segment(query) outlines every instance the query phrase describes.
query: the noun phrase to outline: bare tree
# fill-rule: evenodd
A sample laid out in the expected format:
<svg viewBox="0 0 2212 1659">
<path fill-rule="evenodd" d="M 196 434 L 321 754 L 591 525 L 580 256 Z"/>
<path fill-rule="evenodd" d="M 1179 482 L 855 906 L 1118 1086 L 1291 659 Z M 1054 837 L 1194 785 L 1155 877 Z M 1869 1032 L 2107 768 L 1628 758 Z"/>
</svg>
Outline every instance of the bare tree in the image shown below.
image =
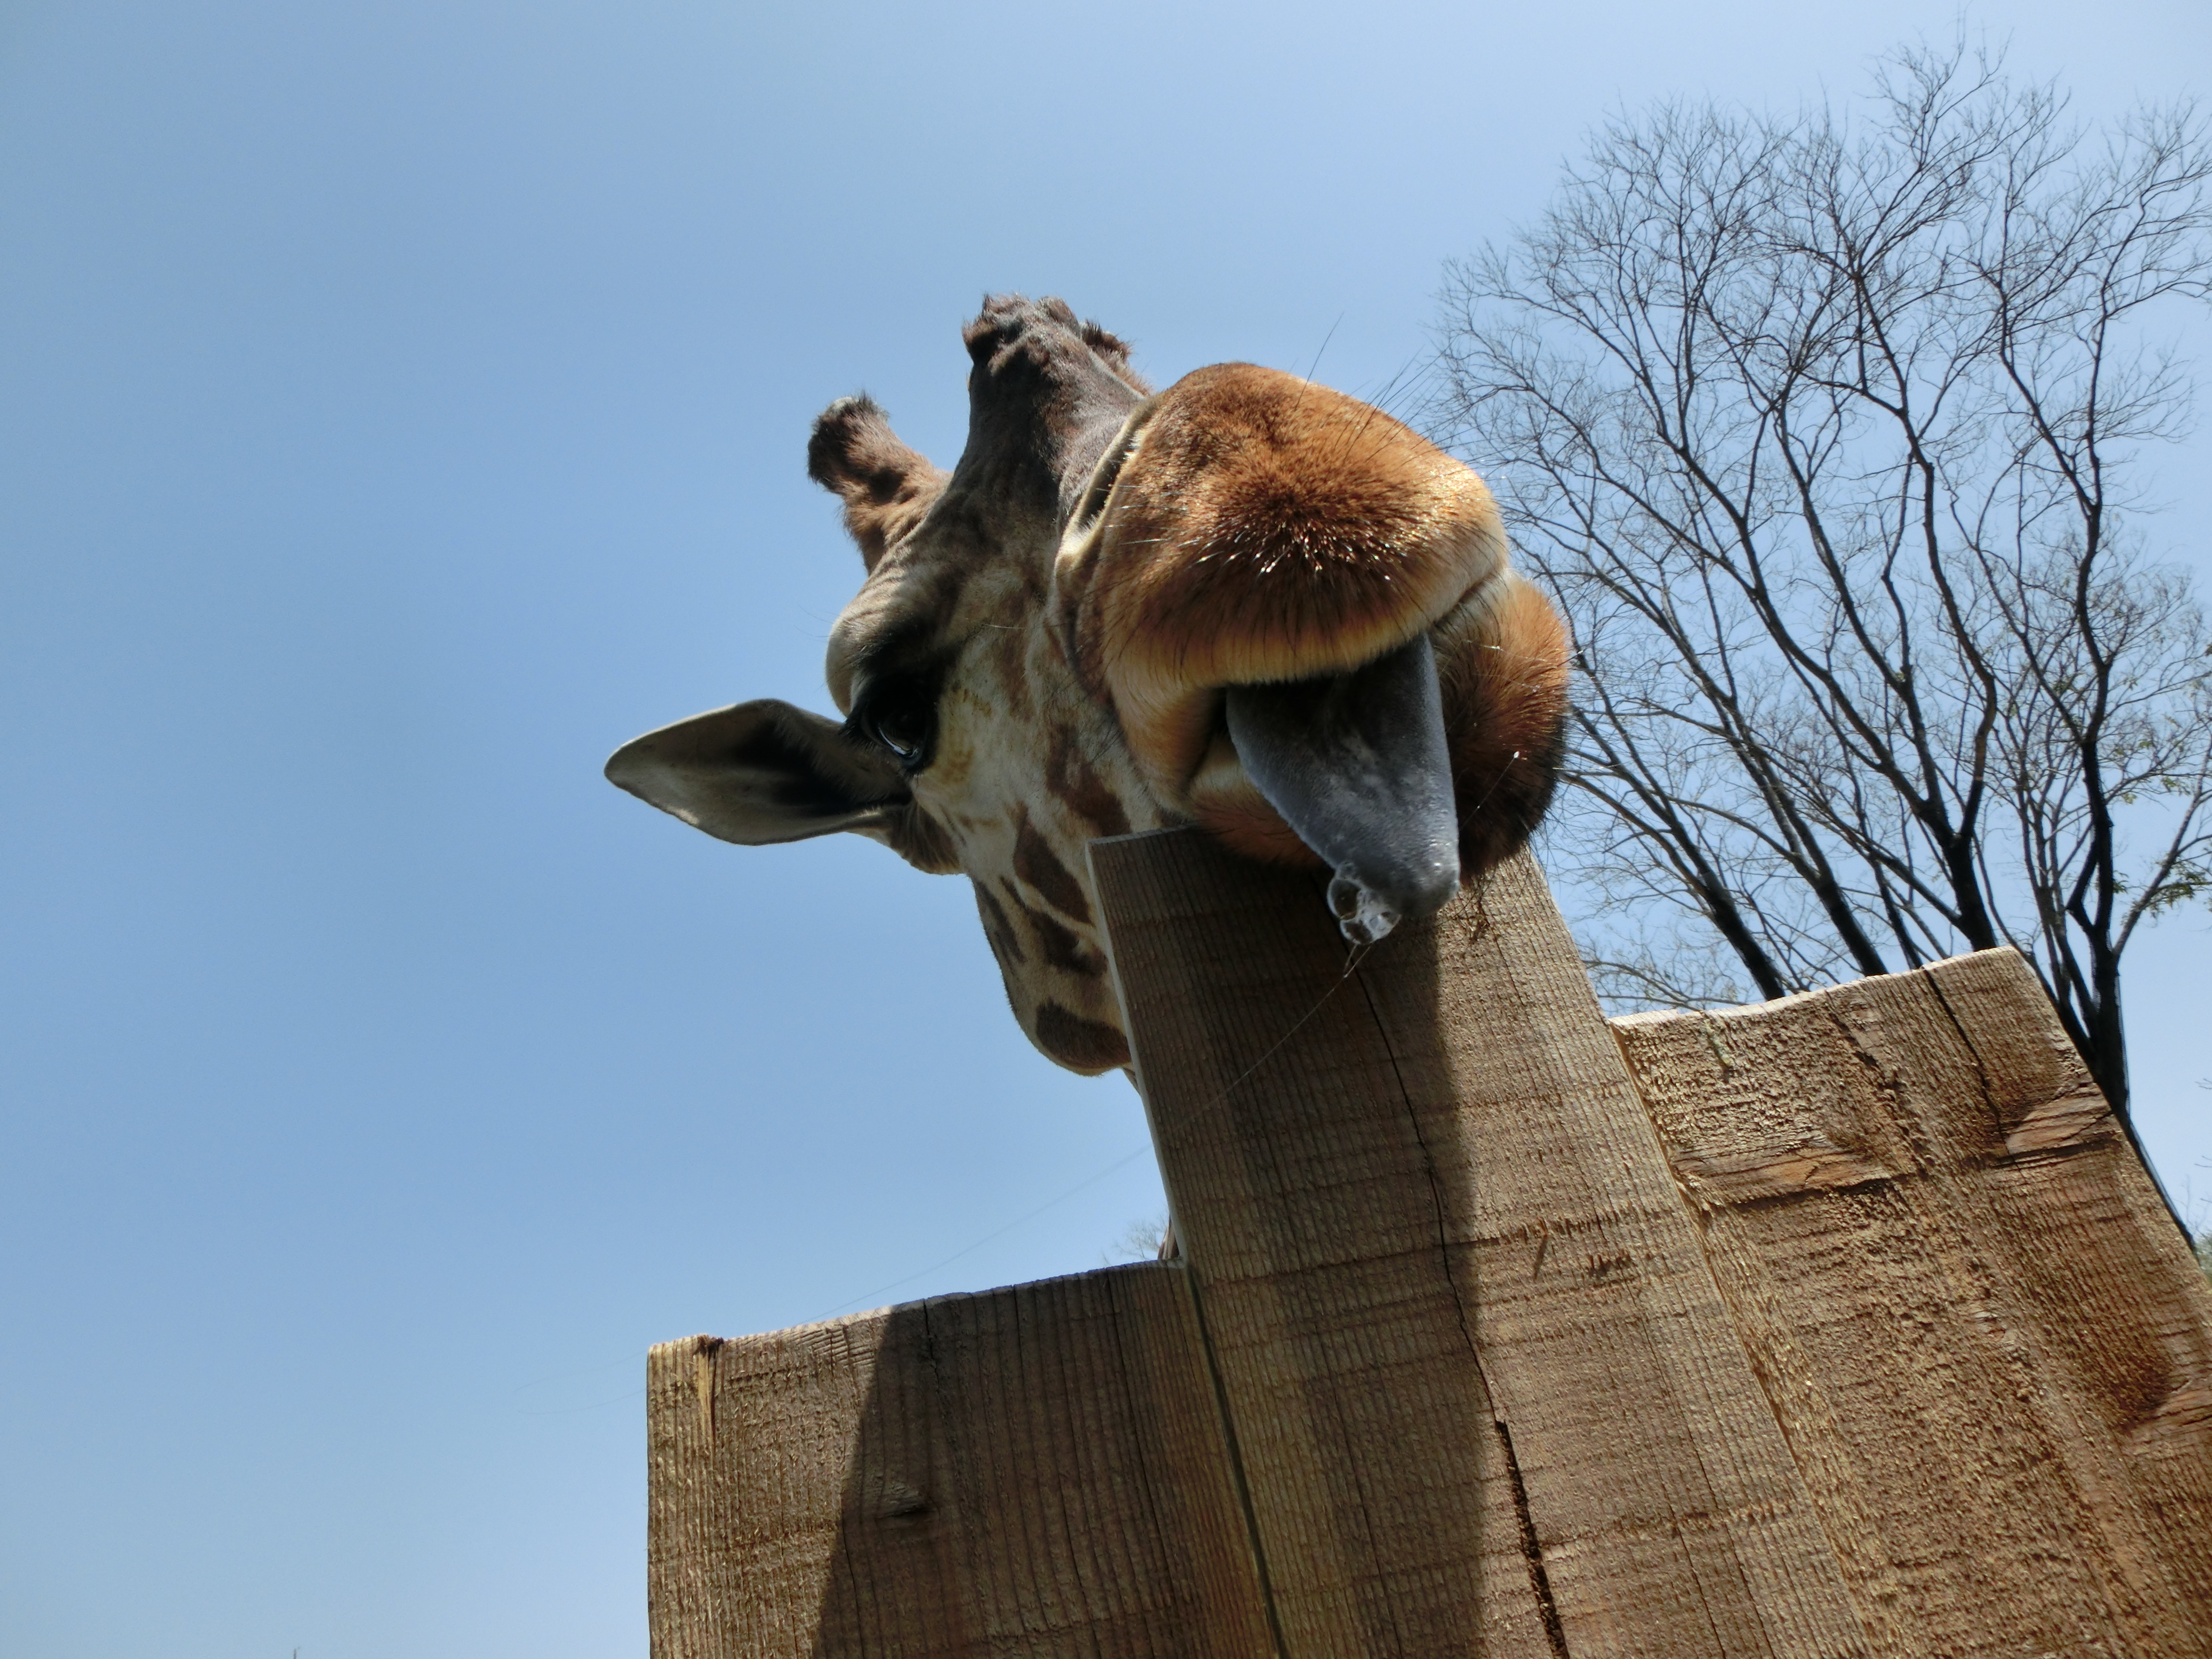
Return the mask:
<svg viewBox="0 0 2212 1659">
<path fill-rule="evenodd" d="M 2212 151 L 2191 109 L 2147 112 L 2101 134 L 2078 127 L 2051 87 L 2020 85 L 1965 48 L 1892 56 L 1863 106 L 1773 118 L 1679 103 L 1606 125 L 1534 227 L 1449 270 L 1437 424 L 1498 489 L 1522 557 L 1553 583 L 1577 630 L 1579 689 L 1551 859 L 1606 899 L 1583 930 L 1601 988 L 1620 1005 L 1705 1006 L 1776 995 L 2009 942 L 2032 961 L 2092 1072 L 2126 1121 L 2120 959 L 2139 925 L 2212 889 L 2212 655 L 2185 577 L 2147 558 L 2129 514 L 2144 505 L 2143 452 L 2183 429 L 2194 390 L 2157 330 L 2170 305 L 2212 295 Z"/>
</svg>

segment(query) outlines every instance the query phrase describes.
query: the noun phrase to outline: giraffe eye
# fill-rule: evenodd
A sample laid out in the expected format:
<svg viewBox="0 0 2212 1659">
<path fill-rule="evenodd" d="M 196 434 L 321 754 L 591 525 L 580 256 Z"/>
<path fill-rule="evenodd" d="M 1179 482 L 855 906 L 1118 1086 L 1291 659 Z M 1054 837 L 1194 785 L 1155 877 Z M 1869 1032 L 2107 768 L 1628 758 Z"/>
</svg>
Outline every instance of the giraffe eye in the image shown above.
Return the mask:
<svg viewBox="0 0 2212 1659">
<path fill-rule="evenodd" d="M 936 728 L 935 698 L 931 689 L 908 682 L 896 681 L 880 687 L 869 687 L 851 716 L 850 725 L 860 735 L 890 750 L 908 773 L 920 771 L 927 765 Z"/>
</svg>

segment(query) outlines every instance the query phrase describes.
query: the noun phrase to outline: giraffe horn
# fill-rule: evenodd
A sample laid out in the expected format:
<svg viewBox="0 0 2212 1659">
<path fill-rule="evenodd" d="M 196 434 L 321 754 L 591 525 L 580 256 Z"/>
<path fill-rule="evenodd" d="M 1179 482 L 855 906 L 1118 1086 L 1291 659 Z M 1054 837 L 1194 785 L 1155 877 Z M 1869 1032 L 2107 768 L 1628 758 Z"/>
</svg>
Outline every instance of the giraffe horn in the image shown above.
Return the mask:
<svg viewBox="0 0 2212 1659">
<path fill-rule="evenodd" d="M 1451 896 L 1459 881 L 1458 828 L 1448 745 L 1433 649 L 1422 635 L 1353 672 L 1286 683 L 1231 686 L 1225 692 L 1226 726 L 1246 775 L 1304 843 L 1335 871 L 1328 897 L 1346 939 L 1361 945 L 1386 936 L 1401 919 L 1431 915 Z"/>
</svg>

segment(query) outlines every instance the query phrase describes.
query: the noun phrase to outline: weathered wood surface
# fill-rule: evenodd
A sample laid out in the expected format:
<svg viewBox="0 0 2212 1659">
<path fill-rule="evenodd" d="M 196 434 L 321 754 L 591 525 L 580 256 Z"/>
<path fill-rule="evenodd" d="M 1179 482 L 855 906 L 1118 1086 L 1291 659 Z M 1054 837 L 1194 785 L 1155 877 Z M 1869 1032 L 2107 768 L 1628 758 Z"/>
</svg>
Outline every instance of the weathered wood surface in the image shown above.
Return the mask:
<svg viewBox="0 0 2212 1659">
<path fill-rule="evenodd" d="M 1540 878 L 1526 860 L 1351 965 L 1310 882 L 1231 862 L 1194 834 L 1099 842 L 1093 864 L 1186 1264 L 1120 1268 L 724 1343 L 700 1337 L 655 1349 L 650 1370 L 652 1626 L 659 1659 L 784 1656 L 1405 1656 L 2197 1654 L 2212 1645 L 2212 1297 L 2023 965 L 2004 952 L 1727 1014 L 1602 1021 Z"/>
<path fill-rule="evenodd" d="M 1805 1474 L 1863 1618 L 1889 1654 L 2212 1654 L 2212 1298 L 2157 1195 L 2024 963 L 2006 950 L 1725 1014 L 1638 1016 L 1614 1027 L 1706 1236 L 1709 1256 Z"/>
<path fill-rule="evenodd" d="M 981 1656 L 1111 1656 L 1115 1659 L 1261 1659 L 1271 1651 L 1261 1599 L 1181 1270 L 1142 1264 L 969 1296 L 955 1296 L 732 1342 L 699 1337 L 656 1346 L 648 1364 L 650 1619 L 655 1659 L 805 1659 L 815 1655 L 977 1659 Z"/>
</svg>

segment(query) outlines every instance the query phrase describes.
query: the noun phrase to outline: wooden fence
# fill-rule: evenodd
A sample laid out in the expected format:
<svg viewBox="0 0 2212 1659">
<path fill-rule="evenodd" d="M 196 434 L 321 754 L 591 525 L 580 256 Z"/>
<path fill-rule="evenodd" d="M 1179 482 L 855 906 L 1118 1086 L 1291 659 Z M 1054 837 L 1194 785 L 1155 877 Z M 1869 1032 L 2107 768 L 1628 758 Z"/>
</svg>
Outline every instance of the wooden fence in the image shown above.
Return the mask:
<svg viewBox="0 0 2212 1659">
<path fill-rule="evenodd" d="M 2000 1654 L 2212 1656 L 2212 1296 L 2026 965 L 2003 951 L 1729 1013 L 1603 1018 L 1538 871 L 1526 858 L 1347 967 L 1313 882 L 1237 863 L 1192 831 L 1097 842 L 1092 863 L 1144 1094 L 1186 1258 L 929 1301 L 761 1336 L 663 1344 L 649 1359 L 651 1626 L 656 1659 L 998 1656 L 1305 1659 Z"/>
</svg>

